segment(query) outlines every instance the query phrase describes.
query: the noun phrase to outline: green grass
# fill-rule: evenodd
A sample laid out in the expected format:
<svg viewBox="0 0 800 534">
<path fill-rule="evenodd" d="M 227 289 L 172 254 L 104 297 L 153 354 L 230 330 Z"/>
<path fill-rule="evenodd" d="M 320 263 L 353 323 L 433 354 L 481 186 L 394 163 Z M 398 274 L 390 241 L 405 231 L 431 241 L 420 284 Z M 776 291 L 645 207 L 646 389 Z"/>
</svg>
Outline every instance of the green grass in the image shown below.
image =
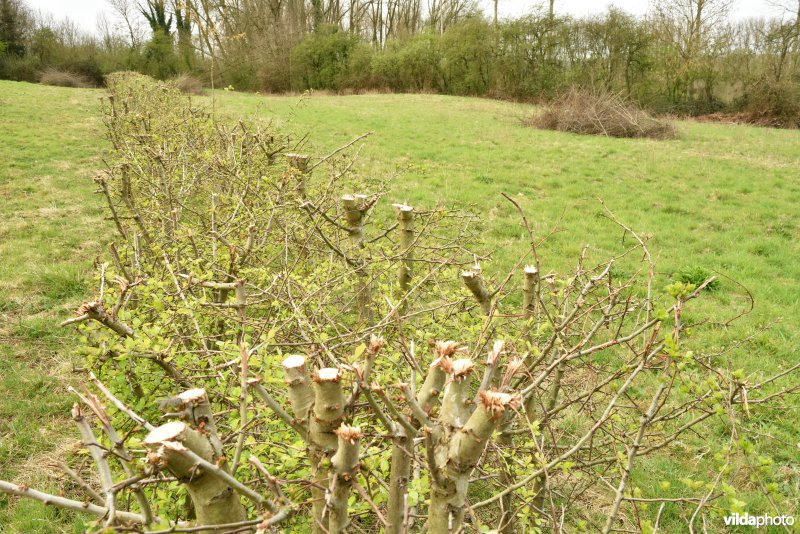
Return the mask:
<svg viewBox="0 0 800 534">
<path fill-rule="evenodd" d="M 658 264 L 657 289 L 677 280 L 694 280 L 706 272 L 721 274 L 717 285 L 688 307 L 685 318 L 726 320 L 749 308 L 746 287 L 755 298 L 755 309 L 730 328 L 697 335 L 691 344 L 710 353 L 752 334 L 756 339 L 731 352 L 731 367 L 744 369 L 752 384 L 797 362 L 800 338 L 800 132 L 684 121 L 678 122 L 679 138 L 667 141 L 600 138 L 525 128 L 520 122 L 536 111 L 531 106 L 481 99 L 425 95 L 313 96 L 304 100 L 223 92 L 216 95 L 219 109 L 241 117 L 270 118 L 278 125 L 311 136 L 311 152 L 323 154 L 366 132 L 373 132 L 362 152 L 361 172 L 383 177 L 396 175 L 388 199 L 422 207 L 444 204 L 471 209 L 482 214 L 481 237 L 494 250 L 493 261 L 483 265 L 484 273 L 501 278 L 527 248 L 517 212 L 499 193 L 511 195 L 523 206 L 538 235 L 545 235 L 558 221 L 559 231 L 549 238 L 542 254 L 543 269 L 564 273 L 573 267 L 582 246 L 588 243 L 595 258 L 603 259 L 620 250 L 621 229 L 603 217 L 601 199 L 622 221 L 650 240 L 648 244 Z M 773 458 L 777 465 L 769 481 L 779 484 L 781 512 L 800 516 L 800 399 L 774 409 L 757 408 L 743 432 L 756 442 L 759 454 Z M 685 494 L 681 479 L 709 480 L 715 477 L 699 460 L 726 442 L 726 429 L 716 422 L 705 426 L 711 440 L 686 440 L 679 458 L 657 457 L 639 462 L 633 480 L 649 496 L 661 495 L 659 481 L 670 482 L 669 497 Z M 740 498 L 751 513 L 774 513 L 752 483 L 740 479 Z M 676 505 L 666 507 L 661 525 L 668 532 L 679 532 L 686 519 Z M 760 328 L 775 322 L 768 334 L 758 334 Z M 643 514 L 653 519 L 656 509 Z"/>
<path fill-rule="evenodd" d="M 729 277 L 746 286 L 756 299 L 756 308 L 731 328 L 695 339 L 710 350 L 754 333 L 765 324 L 779 321 L 770 331 L 733 353 L 734 365 L 745 369 L 752 381 L 796 362 L 800 339 L 800 208 L 800 132 L 735 126 L 679 122 L 680 138 L 668 141 L 609 139 L 541 131 L 520 126 L 533 107 L 490 100 L 424 95 L 315 96 L 305 99 L 217 92 L 216 105 L 225 113 L 245 117 L 272 118 L 278 126 L 311 136 L 313 153 L 323 154 L 366 132 L 372 132 L 362 152 L 358 172 L 385 177 L 395 175 L 388 199 L 423 207 L 443 204 L 476 210 L 482 215 L 481 237 L 495 252 L 483 271 L 500 278 L 527 246 L 515 211 L 499 194 L 505 192 L 518 200 L 541 236 L 561 218 L 558 231 L 548 241 L 541 258 L 545 269 L 562 272 L 572 266 L 582 246 L 588 243 L 597 259 L 619 250 L 621 231 L 601 215 L 600 197 L 618 217 L 644 235 L 657 258 L 659 288 L 675 278 L 711 271 L 723 274 L 718 288 L 692 304 L 691 315 L 728 318 L 747 307 L 746 292 Z M 111 229 L 102 219 L 100 199 L 92 194 L 91 176 L 105 147 L 96 102 L 101 92 L 0 82 L 0 208 L 3 216 L 0 225 L 0 336 L 0 478 L 31 477 L 30 457 L 44 454 L 75 434 L 65 417 L 70 403 L 62 383 L 73 339 L 54 325 L 91 291 L 84 278 Z M 800 431 L 800 403 L 794 402 L 778 410 L 753 409 L 761 449 L 779 464 L 778 480 L 782 493 L 797 499 Z M 0 524 L 21 532 L 49 532 L 45 523 L 54 513 L 26 503 L 7 507 L 0 497 Z M 686 458 L 647 463 L 637 475 L 649 474 L 655 482 L 641 483 L 645 491 L 667 478 L 677 494 L 681 479 L 694 469 L 696 451 L 688 451 Z"/>
<path fill-rule="evenodd" d="M 98 196 L 92 194 L 92 174 L 100 165 L 100 156 L 105 147 L 98 109 L 100 91 L 66 89 L 0 81 L 0 478 L 57 490 L 61 483 L 52 477 L 56 472 L 45 464 L 49 459 L 78 441 L 68 413 L 72 402 L 65 388 L 71 381 L 73 331 L 57 327 L 87 295 L 86 277 L 108 231 Z M 49 533 L 72 522 L 68 514 L 28 502 L 11 505 L 6 496 L 0 496 L 0 532 Z"/>
<path fill-rule="evenodd" d="M 624 222 L 651 240 L 648 244 L 658 264 L 658 285 L 663 286 L 690 273 L 720 272 L 719 288 L 692 305 L 695 315 L 711 315 L 720 319 L 734 315 L 747 307 L 746 293 L 730 278 L 747 287 L 756 300 L 755 310 L 715 342 L 737 339 L 772 321 L 779 321 L 763 346 L 749 347 L 742 365 L 751 373 L 768 372 L 797 361 L 796 349 L 800 342 L 800 132 L 740 126 L 678 122 L 679 139 L 666 141 L 619 139 L 584 136 L 521 127 L 520 120 L 535 112 L 531 106 L 480 99 L 425 95 L 376 95 L 308 98 L 298 105 L 298 99 L 218 92 L 218 107 L 244 117 L 270 117 L 298 132 L 309 132 L 317 152 L 323 153 L 365 132 L 372 132 L 363 151 L 362 172 L 382 176 L 397 175 L 388 198 L 423 207 L 439 203 L 471 208 L 483 215 L 482 237 L 494 250 L 494 261 L 484 266 L 484 272 L 502 276 L 527 246 L 516 211 L 499 193 L 505 192 L 519 201 L 540 236 L 548 232 L 557 221 L 561 230 L 549 238 L 543 253 L 543 269 L 563 272 L 573 266 L 580 249 L 587 243 L 599 259 L 619 249 L 621 231 L 604 217 L 599 198 Z"/>
</svg>

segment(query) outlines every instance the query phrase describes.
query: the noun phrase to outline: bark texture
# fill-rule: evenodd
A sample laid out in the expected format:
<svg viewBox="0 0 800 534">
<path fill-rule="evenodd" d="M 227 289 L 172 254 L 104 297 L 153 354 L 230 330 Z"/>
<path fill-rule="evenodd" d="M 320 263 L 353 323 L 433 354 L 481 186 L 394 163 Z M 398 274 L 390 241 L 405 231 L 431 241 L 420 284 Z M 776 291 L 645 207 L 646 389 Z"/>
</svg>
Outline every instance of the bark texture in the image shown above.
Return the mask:
<svg viewBox="0 0 800 534">
<path fill-rule="evenodd" d="M 223 480 L 206 472 L 192 459 L 181 453 L 181 449 L 187 449 L 208 462 L 218 464 L 225 459 L 216 456 L 214 447 L 207 437 L 182 422 L 170 422 L 155 429 L 146 437 L 143 443 L 150 452 L 149 458 L 152 463 L 156 463 L 168 469 L 184 484 L 194 505 L 197 526 L 209 526 L 240 522 L 246 520 L 245 511 L 241 504 L 239 496 L 230 485 Z M 218 530 L 210 529 L 201 532 L 205 534 L 210 534 Z"/>
</svg>

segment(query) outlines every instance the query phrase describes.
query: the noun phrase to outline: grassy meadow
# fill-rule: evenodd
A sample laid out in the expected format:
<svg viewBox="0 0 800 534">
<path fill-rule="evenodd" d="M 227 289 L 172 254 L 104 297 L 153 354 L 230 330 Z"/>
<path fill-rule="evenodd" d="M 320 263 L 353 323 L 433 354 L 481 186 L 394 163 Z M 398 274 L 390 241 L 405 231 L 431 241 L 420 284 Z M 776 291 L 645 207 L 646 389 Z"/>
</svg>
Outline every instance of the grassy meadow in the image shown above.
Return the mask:
<svg viewBox="0 0 800 534">
<path fill-rule="evenodd" d="M 430 95 L 387 95 L 276 97 L 218 91 L 213 101 L 216 111 L 237 117 L 272 120 L 279 128 L 310 137 L 308 152 L 323 155 L 363 133 L 372 132 L 361 149 L 357 172 L 392 179 L 388 199 L 424 208 L 442 204 L 480 212 L 479 235 L 494 258 L 482 266 L 489 277 L 501 278 L 528 246 L 516 211 L 499 193 L 504 192 L 519 201 L 539 236 L 557 228 L 541 250 L 544 271 L 567 272 L 586 243 L 598 261 L 620 250 L 622 230 L 604 217 L 601 199 L 617 217 L 645 237 L 657 263 L 659 290 L 683 271 L 702 269 L 720 274 L 720 287 L 690 305 L 690 316 L 725 320 L 749 308 L 748 290 L 755 299 L 755 308 L 727 329 L 699 335 L 691 342 L 711 352 L 749 336 L 750 340 L 731 352 L 733 368 L 743 368 L 752 382 L 797 362 L 800 334 L 800 132 L 678 121 L 679 138 L 667 141 L 612 139 L 534 130 L 520 124 L 534 111 L 531 106 L 490 100 Z M 76 436 L 67 414 L 71 403 L 63 379 L 73 383 L 72 332 L 56 327 L 92 290 L 84 281 L 111 230 L 90 180 L 106 149 L 97 102 L 103 91 L 69 89 L 0 81 L 0 478 L 54 487 L 52 462 L 66 451 L 75 450 Z M 768 412 L 755 405 L 748 434 L 776 465 L 774 481 L 790 507 L 782 513 L 800 515 L 800 400 Z M 677 497 L 683 477 L 708 476 L 694 471 L 695 457 L 709 453 L 687 443 L 685 457 L 653 460 L 641 465 L 636 477 L 645 493 L 667 479 Z M 0 496 L 0 532 L 51 532 L 60 512 Z M 76 528 L 70 520 L 56 522 L 69 532 Z"/>
<path fill-rule="evenodd" d="M 92 172 L 100 166 L 103 147 L 101 116 L 97 114 L 100 90 L 74 90 L 3 81 L 0 85 L 0 478 L 25 483 L 34 483 L 50 490 L 58 489 L 51 478 L 60 472 L 51 465 L 67 452 L 77 450 L 75 429 L 68 415 L 72 402 L 66 391 L 66 383 L 74 383 L 72 351 L 75 341 L 71 331 L 58 328 L 58 323 L 70 314 L 90 292 L 86 280 L 110 228 L 104 221 L 99 197 L 93 195 Z M 0 532 L 53 532 L 53 521 L 68 514 L 30 502 L 10 503 L 6 496 L 0 496 Z"/>
</svg>

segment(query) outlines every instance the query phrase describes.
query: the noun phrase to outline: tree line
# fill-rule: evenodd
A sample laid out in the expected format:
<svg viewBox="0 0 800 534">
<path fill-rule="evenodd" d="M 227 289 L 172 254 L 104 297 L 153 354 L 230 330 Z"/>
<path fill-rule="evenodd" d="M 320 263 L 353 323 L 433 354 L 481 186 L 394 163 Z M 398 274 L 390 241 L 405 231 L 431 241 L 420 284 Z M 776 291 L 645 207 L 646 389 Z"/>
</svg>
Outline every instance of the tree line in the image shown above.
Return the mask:
<svg viewBox="0 0 800 534">
<path fill-rule="evenodd" d="M 221 0 L 109 0 L 110 13 L 99 17 L 99 36 L 82 32 L 70 21 L 57 22 L 33 11 L 21 0 L 0 0 L 0 78 L 35 81 L 38 72 L 49 66 L 77 72 L 101 84 L 104 75 L 117 70 L 135 70 L 163 79 L 187 72 L 223 87 L 274 92 L 314 90 L 357 91 L 431 92 L 531 100 L 549 99 L 572 86 L 621 93 L 656 111 L 696 113 L 750 109 L 796 113 L 800 83 L 800 3 L 785 6 L 783 17 L 731 21 L 731 0 L 664 0 L 655 4 L 645 16 L 637 17 L 613 7 L 600 15 L 579 18 L 557 14 L 557 3 L 551 0 L 521 17 L 499 19 L 495 0 L 493 16 L 483 13 L 475 0 Z"/>
</svg>

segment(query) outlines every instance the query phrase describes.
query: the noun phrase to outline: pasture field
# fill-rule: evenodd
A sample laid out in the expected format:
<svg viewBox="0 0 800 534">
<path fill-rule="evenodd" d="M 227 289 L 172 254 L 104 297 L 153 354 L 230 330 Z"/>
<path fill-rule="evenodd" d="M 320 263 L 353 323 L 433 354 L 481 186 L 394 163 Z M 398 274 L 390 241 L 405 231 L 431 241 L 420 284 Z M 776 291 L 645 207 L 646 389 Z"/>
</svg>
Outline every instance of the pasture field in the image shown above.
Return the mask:
<svg viewBox="0 0 800 534">
<path fill-rule="evenodd" d="M 75 90 L 4 81 L 0 83 L 0 478 L 38 484 L 51 490 L 56 489 L 49 476 L 59 472 L 51 465 L 61 453 L 77 449 L 69 412 L 72 402 L 65 387 L 74 381 L 71 353 L 75 342 L 72 332 L 58 328 L 58 322 L 71 314 L 90 291 L 85 282 L 110 227 L 103 221 L 100 198 L 93 194 L 92 173 L 100 164 L 105 145 L 98 108 L 100 90 Z M 53 532 L 52 521 L 67 514 L 26 501 L 10 507 L 6 496 L 0 498 L 0 532 Z"/>
<path fill-rule="evenodd" d="M 477 228 L 485 249 L 493 251 L 493 260 L 482 264 L 487 277 L 500 279 L 528 247 L 518 216 L 501 192 L 513 196 L 525 210 L 537 235 L 551 234 L 541 252 L 543 270 L 563 272 L 573 267 L 583 245 L 589 244 L 591 256 L 600 260 L 620 250 L 622 231 L 605 217 L 600 198 L 617 217 L 645 237 L 656 260 L 658 292 L 682 272 L 720 273 L 720 288 L 691 303 L 690 317 L 723 321 L 749 309 L 748 291 L 755 299 L 755 308 L 726 329 L 698 335 L 691 343 L 711 353 L 746 338 L 721 364 L 743 369 L 751 382 L 798 362 L 800 341 L 800 132 L 680 121 L 678 139 L 668 141 L 609 139 L 535 130 L 520 125 L 535 110 L 530 106 L 490 100 L 429 95 L 388 95 L 273 97 L 218 91 L 213 102 L 218 112 L 247 119 L 271 120 L 281 129 L 310 136 L 310 153 L 323 155 L 363 133 L 372 132 L 361 148 L 358 172 L 392 178 L 388 199 L 421 207 L 441 204 L 477 211 L 483 220 Z M 0 81 L 0 374 L 0 478 L 41 484 L 54 469 L 47 466 L 60 452 L 74 448 L 75 434 L 68 418 L 70 401 L 64 380 L 74 381 L 70 352 L 77 340 L 56 325 L 92 292 L 85 280 L 111 231 L 90 179 L 106 149 L 97 102 L 103 91 L 67 89 Z M 783 513 L 797 515 L 800 492 L 800 400 L 768 412 L 753 405 L 749 428 L 742 429 L 774 466 L 767 482 L 777 484 Z M 712 453 L 718 443 L 686 444 L 684 457 L 652 459 L 642 463 L 633 480 L 648 494 L 666 480 L 676 495 L 683 487 L 680 479 L 707 477 L 694 469 L 695 458 Z M 55 520 L 66 531 L 76 528 L 66 514 L 0 497 L 0 532 L 51 532 Z M 768 511 L 767 504 L 752 496 L 754 510 Z"/>
</svg>

